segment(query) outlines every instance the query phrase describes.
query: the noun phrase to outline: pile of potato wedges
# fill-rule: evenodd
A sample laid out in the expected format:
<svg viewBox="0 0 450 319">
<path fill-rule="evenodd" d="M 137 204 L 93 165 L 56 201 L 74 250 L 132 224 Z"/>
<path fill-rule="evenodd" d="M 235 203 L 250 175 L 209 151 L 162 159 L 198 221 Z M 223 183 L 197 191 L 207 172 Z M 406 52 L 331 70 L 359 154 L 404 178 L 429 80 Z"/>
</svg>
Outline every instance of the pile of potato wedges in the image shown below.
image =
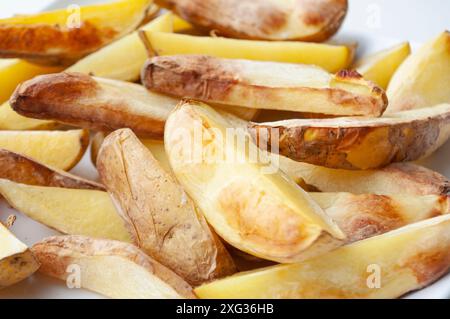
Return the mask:
<svg viewBox="0 0 450 319">
<path fill-rule="evenodd" d="M 71 264 L 80 267 L 82 287 L 112 298 L 397 298 L 433 283 L 448 272 L 450 265 L 450 183 L 447 178 L 416 163 L 434 153 L 450 139 L 450 34 L 447 30 L 412 53 L 407 42 L 355 61 L 356 45 L 335 45 L 325 42 L 340 29 L 349 7 L 348 0 L 284 1 L 260 0 L 120 0 L 106 3 L 81 7 L 78 22 L 65 10 L 0 19 L 0 192 L 1 198 L 20 213 L 61 233 L 27 247 L 13 234 L 4 214 L 0 223 L 0 289 L 6 289 L 38 272 L 67 281 Z M 69 172 L 89 150 L 100 180 L 89 181 Z M 371 269 L 379 269 L 378 285 L 374 284 Z"/>
</svg>

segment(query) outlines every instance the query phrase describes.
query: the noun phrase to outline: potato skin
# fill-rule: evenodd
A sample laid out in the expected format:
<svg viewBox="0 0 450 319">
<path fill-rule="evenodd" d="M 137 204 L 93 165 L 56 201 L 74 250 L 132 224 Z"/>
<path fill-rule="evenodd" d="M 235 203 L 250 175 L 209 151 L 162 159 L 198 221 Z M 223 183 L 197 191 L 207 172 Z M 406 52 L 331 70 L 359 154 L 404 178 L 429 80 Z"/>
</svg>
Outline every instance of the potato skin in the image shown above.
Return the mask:
<svg viewBox="0 0 450 319">
<path fill-rule="evenodd" d="M 148 150 L 129 129 L 123 129 L 110 134 L 103 143 L 97 158 L 97 167 L 104 183 L 121 213 L 138 245 L 148 254 L 174 271 L 191 284 L 195 285 L 235 273 L 235 266 L 230 256 L 218 238 L 209 228 L 203 216 L 172 175 L 166 172 Z"/>
<path fill-rule="evenodd" d="M 25 279 L 30 276 L 37 271 L 40 265 L 38 261 L 30 250 L 27 250 L 21 253 L 8 257 L 4 259 L 0 260 L 0 289 L 10 286 L 19 282 Z"/>
<path fill-rule="evenodd" d="M 335 34 L 340 27 L 346 15 L 348 6 L 347 0 L 301 0 L 293 2 L 293 6 L 285 6 L 276 1 L 232 0 L 157 0 L 156 3 L 169 8 L 193 24 L 211 30 L 217 30 L 219 34 L 235 38 L 259 40 L 298 40 L 322 42 Z"/>
</svg>

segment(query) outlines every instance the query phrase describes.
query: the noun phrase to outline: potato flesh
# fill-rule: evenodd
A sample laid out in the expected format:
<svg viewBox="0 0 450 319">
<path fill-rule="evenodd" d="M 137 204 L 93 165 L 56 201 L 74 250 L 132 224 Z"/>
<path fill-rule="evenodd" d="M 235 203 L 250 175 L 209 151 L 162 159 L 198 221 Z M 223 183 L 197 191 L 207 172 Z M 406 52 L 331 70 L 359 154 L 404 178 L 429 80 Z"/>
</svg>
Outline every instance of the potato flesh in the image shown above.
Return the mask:
<svg viewBox="0 0 450 319">
<path fill-rule="evenodd" d="M 195 291 L 200 298 L 311 298 L 317 299 L 324 298 L 394 298 L 399 297 L 411 291 L 419 289 L 431 283 L 447 272 L 450 265 L 450 215 L 446 215 L 404 227 L 392 232 L 347 246 L 298 264 L 276 266 L 251 272 L 240 274 L 199 287 Z M 381 270 L 381 288 L 377 289 L 370 288 L 370 275 L 374 273 L 375 266 Z"/>
<path fill-rule="evenodd" d="M 51 129 L 56 126 L 55 122 L 47 120 L 41 120 L 25 117 L 20 115 L 13 110 L 8 102 L 6 102 L 0 106 L 0 130 L 42 130 Z"/>
<path fill-rule="evenodd" d="M 132 242 L 123 222 L 106 192 L 93 190 L 71 189 L 51 187 L 33 186 L 15 183 L 7 180 L 0 179 L 0 192 L 10 205 L 27 216 L 49 227 L 66 234 L 81 235 L 118 240 L 126 242 Z"/>
</svg>

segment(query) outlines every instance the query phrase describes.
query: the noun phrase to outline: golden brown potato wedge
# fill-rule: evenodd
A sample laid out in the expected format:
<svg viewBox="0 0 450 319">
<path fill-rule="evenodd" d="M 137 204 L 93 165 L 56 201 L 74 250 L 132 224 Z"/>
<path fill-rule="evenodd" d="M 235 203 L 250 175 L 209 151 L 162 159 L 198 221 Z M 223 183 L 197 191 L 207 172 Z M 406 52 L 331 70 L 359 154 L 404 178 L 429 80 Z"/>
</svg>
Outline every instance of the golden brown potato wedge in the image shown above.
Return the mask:
<svg viewBox="0 0 450 319">
<path fill-rule="evenodd" d="M 96 239 L 80 236 L 49 237 L 34 245 L 32 249 L 41 264 L 40 272 L 46 275 L 67 281 L 70 274 L 68 266 L 76 266 L 79 276 L 81 287 L 112 298 L 141 299 L 162 299 L 195 298 L 191 287 L 179 276 L 132 245 L 116 241 Z"/>
<path fill-rule="evenodd" d="M 70 10 L 65 9 L 26 16 L 18 16 L 0 20 L 0 58 L 18 57 L 46 64 L 56 64 L 67 65 L 133 31 L 142 23 L 152 2 L 151 0 L 120 0 L 114 2 L 77 8 Z"/>
<path fill-rule="evenodd" d="M 355 63 L 352 68 L 357 70 L 366 80 L 370 80 L 377 84 L 383 89 L 387 89 L 389 82 L 396 71 L 404 61 L 411 53 L 410 43 L 406 42 L 366 57 L 364 57 Z"/>
<path fill-rule="evenodd" d="M 430 108 L 400 112 L 376 119 L 368 118 L 345 118 L 310 120 L 292 120 L 262 124 L 250 123 L 251 133 L 259 145 L 263 147 L 275 145 L 279 147 L 279 153 L 294 160 L 327 167 L 341 169 L 370 169 L 383 167 L 391 163 L 419 160 L 430 155 L 446 142 L 450 136 L 450 104 L 443 104 Z"/>
<path fill-rule="evenodd" d="M 25 117 L 20 115 L 11 108 L 9 102 L 5 102 L 4 104 L 0 106 L 0 130 L 48 130 L 53 129 L 57 127 L 57 123 L 53 121 L 45 120 L 41 120 Z"/>
<path fill-rule="evenodd" d="M 233 246 L 255 256 L 279 262 L 294 262 L 298 255 L 320 237 L 328 233 L 338 238 L 344 238 L 343 233 L 336 225 L 304 191 L 282 173 L 265 174 L 265 165 L 251 157 L 259 152 L 250 141 L 244 130 L 232 130 L 232 137 L 226 133 L 233 125 L 218 113 L 203 103 L 191 101 L 183 101 L 171 114 L 166 124 L 165 135 L 165 147 L 172 168 L 177 178 L 202 211 L 209 223 L 223 239 Z M 239 146 L 232 143 L 235 139 L 239 140 Z"/>
<path fill-rule="evenodd" d="M 99 238 L 103 238 L 117 240 L 127 242 L 132 242 L 123 222 L 116 210 L 111 200 L 106 192 L 86 189 L 72 189 L 56 187 L 49 187 L 26 185 L 17 183 L 4 179 L 0 179 L 0 193 L 11 206 L 29 217 L 39 222 L 64 234 L 77 235 L 84 235 Z"/>
<path fill-rule="evenodd" d="M 450 32 L 446 31 L 438 37 L 425 44 L 419 51 L 412 54 L 400 67 L 393 77 L 387 91 L 389 102 L 388 113 L 393 113 L 406 110 L 417 109 L 431 106 L 443 103 L 450 103 Z"/>
<path fill-rule="evenodd" d="M 235 273 L 235 266 L 230 256 L 218 238 L 210 230 L 204 218 L 195 205 L 170 173 L 166 172 L 152 155 L 129 129 L 123 129 L 110 134 L 103 143 L 97 159 L 97 167 L 101 177 L 125 221 L 131 235 L 145 252 L 177 273 L 192 285 L 196 285 Z"/>
<path fill-rule="evenodd" d="M 208 56 L 196 55 L 171 56 L 155 57 L 147 62 L 143 69 L 142 80 L 145 86 L 150 90 L 162 93 L 201 100 L 207 102 L 241 106 L 243 107 L 341 115 L 365 115 L 380 116 L 387 105 L 387 101 L 384 91 L 371 83 L 364 80 L 356 71 L 343 71 L 334 76 L 315 66 L 241 60 L 220 59 Z"/>
<path fill-rule="evenodd" d="M 323 41 L 335 34 L 340 27 L 346 15 L 348 6 L 347 0 L 314 0 L 284 1 L 262 0 L 258 1 L 250 0 L 210 0 L 206 3 L 201 0 L 155 0 L 158 4 L 169 8 L 193 24 L 211 30 L 216 30 L 220 33 L 235 38 L 277 40 L 292 40 Z"/>
<path fill-rule="evenodd" d="M 38 162 L 30 158 L 4 149 L 0 149 L 0 179 L 7 179 L 15 182 L 29 185 L 44 186 L 80 189 L 105 190 L 103 185 L 90 181 L 55 168 L 50 167 L 44 164 Z"/>
<path fill-rule="evenodd" d="M 311 298 L 395 298 L 429 285 L 447 272 L 450 266 L 450 215 L 445 215 L 413 224 L 386 234 L 352 244 L 304 262 L 290 265 L 281 265 L 246 273 L 238 274 L 234 276 L 198 287 L 195 292 L 199 298 Z"/>
<path fill-rule="evenodd" d="M 89 135 L 88 131 L 82 130 L 70 130 L 68 131 L 0 131 L 0 149 L 4 149 L 21 154 L 46 165 L 67 171 L 74 167 L 81 159 L 89 144 Z"/>
<path fill-rule="evenodd" d="M 10 286 L 27 278 L 39 269 L 39 263 L 27 246 L 20 241 L 0 222 L 0 289 Z"/>
</svg>

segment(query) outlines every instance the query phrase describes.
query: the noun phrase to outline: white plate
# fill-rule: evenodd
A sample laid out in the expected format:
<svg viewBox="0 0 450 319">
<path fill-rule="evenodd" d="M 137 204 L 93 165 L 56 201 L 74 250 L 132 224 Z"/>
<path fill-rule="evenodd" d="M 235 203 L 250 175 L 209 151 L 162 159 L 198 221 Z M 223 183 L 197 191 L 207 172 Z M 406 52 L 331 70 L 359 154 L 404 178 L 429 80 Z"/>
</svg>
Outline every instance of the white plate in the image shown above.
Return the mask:
<svg viewBox="0 0 450 319">
<path fill-rule="evenodd" d="M 421 0 L 350 0 L 350 11 L 343 28 L 336 38 L 337 41 L 355 41 L 359 43 L 359 55 L 377 51 L 407 40 L 411 41 L 414 47 L 446 29 L 450 29 L 450 1 L 432 0 L 425 1 Z M 63 282 L 51 279 L 38 274 L 31 278 L 6 290 L 0 291 L 0 298 L 103 298 L 97 294 L 81 289 L 68 289 Z M 12 230 L 22 240 L 29 246 L 47 236 L 58 233 L 38 223 L 7 207 L 4 202 L 0 202 L 0 220 L 4 220 L 9 214 L 16 214 L 18 218 Z M 17 0 L 12 3 L 0 3 L 0 16 L 6 16 L 16 13 L 31 13 L 45 8 L 44 2 L 51 8 L 63 7 L 73 3 L 82 4 L 98 2 L 103 0 L 55 1 L 40 1 L 39 4 L 31 0 Z M 429 298 L 450 299 L 450 274 L 431 286 L 418 292 L 411 294 L 406 298 Z M 426 166 L 450 177 L 450 143 L 448 143 L 431 157 L 421 163 Z M 97 180 L 98 176 L 90 161 L 88 151 L 82 160 L 72 172 L 90 179 Z"/>
</svg>

